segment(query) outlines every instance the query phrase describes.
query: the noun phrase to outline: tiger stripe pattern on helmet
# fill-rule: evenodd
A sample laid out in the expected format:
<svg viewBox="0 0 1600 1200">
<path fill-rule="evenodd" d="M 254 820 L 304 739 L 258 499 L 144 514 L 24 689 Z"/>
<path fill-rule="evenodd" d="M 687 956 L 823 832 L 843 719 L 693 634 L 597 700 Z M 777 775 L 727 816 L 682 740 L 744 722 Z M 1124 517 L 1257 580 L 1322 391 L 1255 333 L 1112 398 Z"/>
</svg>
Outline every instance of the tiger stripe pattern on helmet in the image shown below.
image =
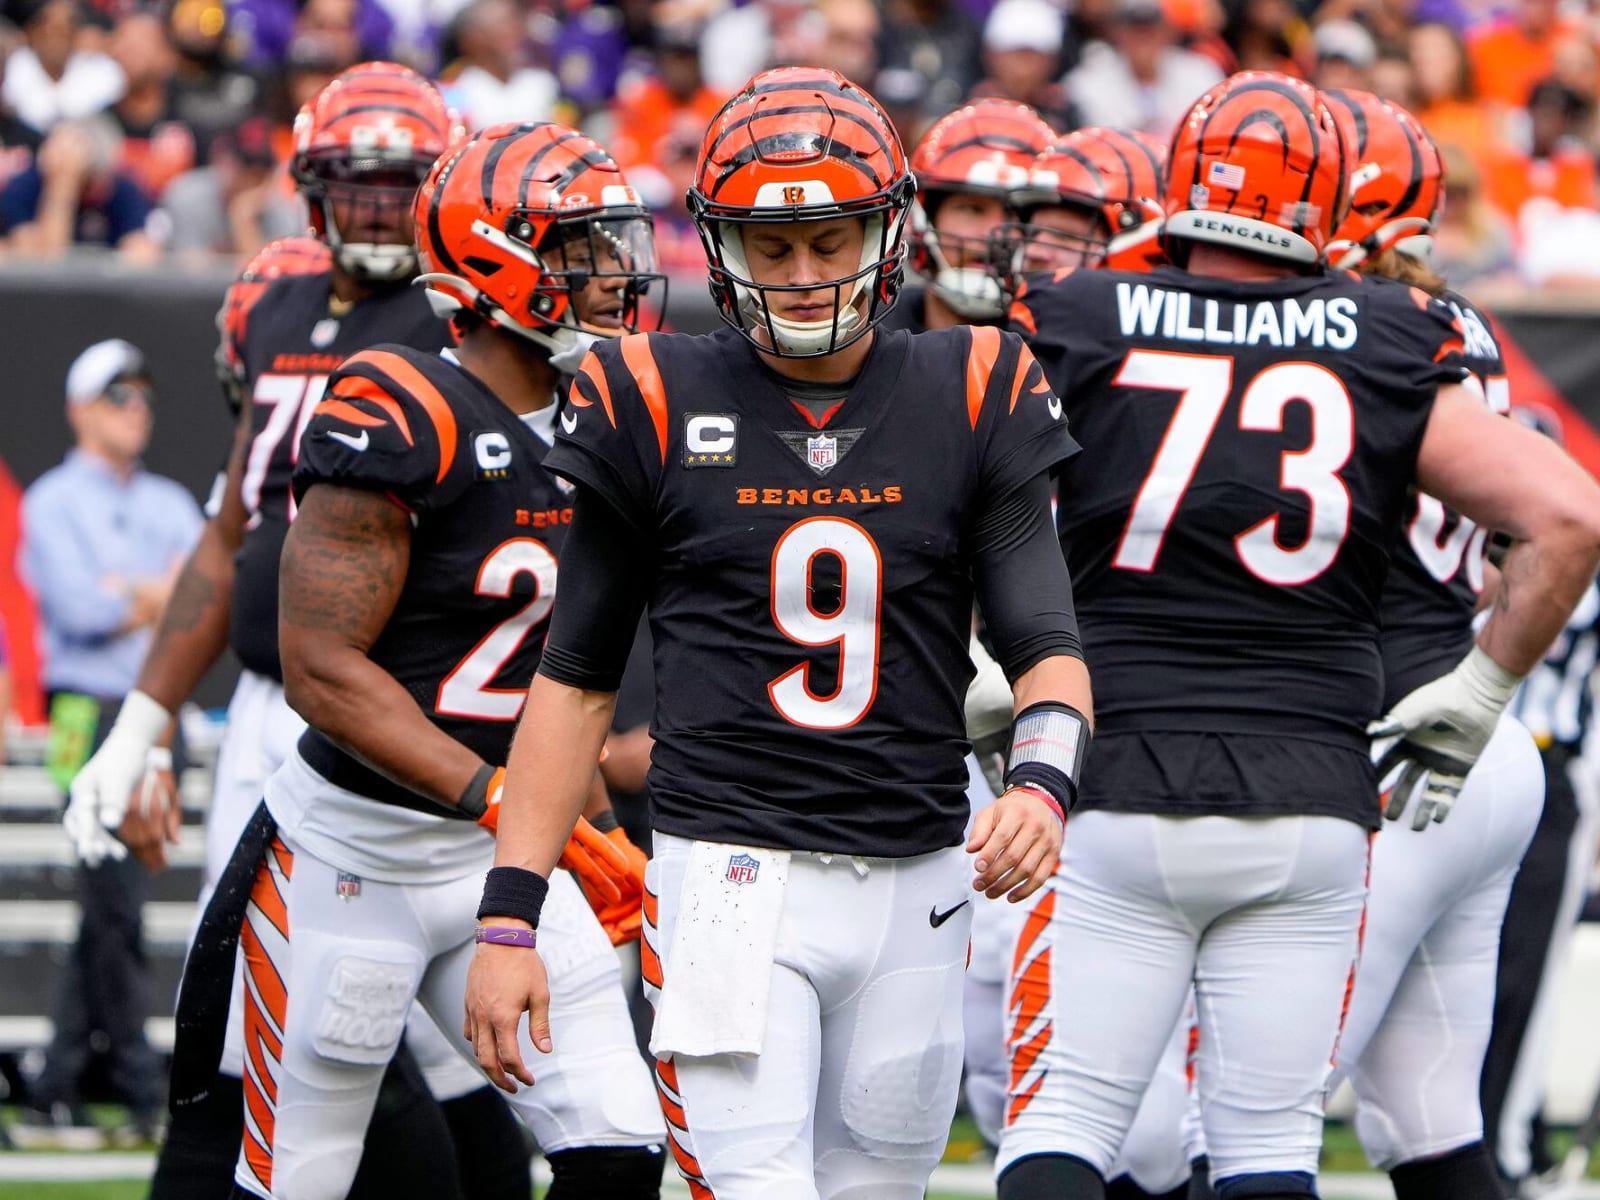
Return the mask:
<svg viewBox="0 0 1600 1200">
<path fill-rule="evenodd" d="M 872 95 L 835 72 L 811 67 L 781 67 L 759 73 L 725 103 L 706 131 L 687 204 L 707 254 L 711 289 L 720 317 L 765 351 L 792 356 L 828 355 L 864 335 L 891 307 L 899 291 L 904 259 L 901 232 L 915 190 L 904 152 L 890 119 Z M 819 286 L 836 290 L 833 319 L 819 322 L 789 322 L 772 313 L 771 302 L 786 291 L 819 289 L 757 283 L 750 274 L 743 246 L 743 228 L 758 223 L 782 224 L 860 216 L 868 222 L 861 260 L 855 272 Z"/>
<path fill-rule="evenodd" d="M 1239 72 L 1210 89 L 1193 105 L 1173 136 L 1164 201 L 1168 217 L 1164 233 L 1171 256 L 1173 239 L 1210 242 L 1314 268 L 1346 211 L 1346 158 L 1340 129 L 1321 94 L 1303 81 L 1272 72 Z"/>
<path fill-rule="evenodd" d="M 1444 167 L 1441 153 L 1431 137 L 1410 113 L 1371 93 L 1354 90 L 1336 90 L 1323 93 L 1344 135 L 1351 164 L 1349 174 L 1349 209 L 1335 233 L 1328 257 L 1336 266 L 1352 268 L 1377 257 L 1406 238 L 1431 235 L 1444 195 Z"/>
</svg>

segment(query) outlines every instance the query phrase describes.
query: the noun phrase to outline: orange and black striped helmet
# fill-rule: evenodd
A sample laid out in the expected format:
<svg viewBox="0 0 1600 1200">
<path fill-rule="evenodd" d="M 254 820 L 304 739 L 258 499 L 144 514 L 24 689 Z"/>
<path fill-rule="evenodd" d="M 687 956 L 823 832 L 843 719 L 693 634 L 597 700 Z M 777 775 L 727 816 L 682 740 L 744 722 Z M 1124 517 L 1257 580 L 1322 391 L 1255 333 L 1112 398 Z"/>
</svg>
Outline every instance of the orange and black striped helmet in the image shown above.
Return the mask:
<svg viewBox="0 0 1600 1200">
<path fill-rule="evenodd" d="M 1167 215 L 1163 236 L 1170 257 L 1187 255 L 1175 242 L 1203 241 L 1294 263 L 1304 268 L 1315 268 L 1346 212 L 1346 162 L 1340 131 L 1322 95 L 1305 82 L 1275 72 L 1239 72 L 1210 89 L 1194 104 L 1173 135 L 1164 201 Z"/>
<path fill-rule="evenodd" d="M 1335 90 L 1324 93 L 1344 136 L 1349 163 L 1349 208 L 1329 250 L 1328 259 L 1333 265 L 1352 269 L 1413 238 L 1430 239 L 1444 198 L 1444 163 L 1435 142 L 1410 113 L 1370 93 L 1353 90 Z M 1409 243 L 1418 256 L 1426 257 L 1429 242 Z"/>
<path fill-rule="evenodd" d="M 649 213 L 608 152 L 585 134 L 555 123 L 503 124 L 481 130 L 440 159 L 415 195 L 416 234 L 422 281 L 442 314 L 465 309 L 492 324 L 529 338 L 557 355 L 585 349 L 593 339 L 639 331 L 641 301 L 653 284 L 665 289 L 665 277 L 656 271 L 653 223 Z"/>
<path fill-rule="evenodd" d="M 295 121 L 291 171 L 309 205 L 313 227 L 331 246 L 337 266 L 355 276 L 375 282 L 406 279 L 416 268 L 410 230 L 406 225 L 415 191 L 437 158 L 466 132 L 435 86 L 410 68 L 388 61 L 355 65 L 336 77 L 302 108 Z"/>
<path fill-rule="evenodd" d="M 830 354 L 860 338 L 888 312 L 898 296 L 904 269 L 903 229 L 916 187 L 892 122 L 872 95 L 832 70 L 785 66 L 757 74 L 723 106 L 707 130 L 687 205 L 707 251 L 712 295 L 722 318 L 766 352 L 798 357 Z M 820 284 L 760 284 L 753 278 L 744 243 L 745 234 L 756 226 L 837 220 L 858 216 L 865 222 L 862 255 L 852 272 Z M 833 289 L 832 317 L 815 320 L 790 320 L 771 311 L 784 294 L 812 293 Z"/>
<path fill-rule="evenodd" d="M 214 360 L 220 385 L 231 410 L 237 415 L 244 402 L 245 371 L 241 348 L 252 308 L 274 280 L 288 276 L 325 273 L 331 266 L 333 254 L 326 244 L 308 235 L 276 239 L 260 250 L 246 264 L 227 291 L 216 319 L 220 337 Z"/>
<path fill-rule="evenodd" d="M 1022 258 L 1013 255 L 1013 265 L 1025 270 L 1056 269 L 1077 266 L 1103 266 L 1109 269 L 1148 270 L 1164 261 L 1158 241 L 1164 215 L 1160 201 L 1167 149 L 1147 133 L 1089 126 L 1066 136 L 1035 159 L 1028 185 L 1016 196 L 1023 218 L 1016 235 Z M 1071 233 L 1051 225 L 1050 211 L 1063 208 L 1078 208 L 1095 216 L 1096 228 L 1086 233 Z"/>
<path fill-rule="evenodd" d="M 1005 299 L 999 284 L 1007 263 L 994 238 L 1002 221 L 1014 216 L 1016 190 L 1027 185 L 1036 157 L 1056 141 L 1057 134 L 1031 107 L 1008 99 L 982 99 L 946 115 L 929 128 L 912 153 L 912 169 L 918 179 L 917 205 L 912 218 L 911 263 L 952 311 L 970 320 L 994 320 L 1004 314 Z M 938 209 L 953 193 L 993 196 L 1002 201 L 1009 213 L 982 237 L 961 236 L 936 229 Z"/>
</svg>

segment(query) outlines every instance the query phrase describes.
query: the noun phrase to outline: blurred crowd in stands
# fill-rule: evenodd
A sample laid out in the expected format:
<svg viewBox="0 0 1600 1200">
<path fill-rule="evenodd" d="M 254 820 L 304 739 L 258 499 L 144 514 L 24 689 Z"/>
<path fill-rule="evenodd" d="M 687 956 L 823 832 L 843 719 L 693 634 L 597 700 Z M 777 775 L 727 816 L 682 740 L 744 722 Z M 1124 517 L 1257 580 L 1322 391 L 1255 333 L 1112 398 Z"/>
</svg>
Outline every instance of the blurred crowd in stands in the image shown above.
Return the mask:
<svg viewBox="0 0 1600 1200">
<path fill-rule="evenodd" d="M 436 77 L 471 125 L 552 118 L 580 125 L 607 144 L 658 212 L 660 249 L 667 269 L 693 271 L 704 265 L 682 201 L 702 133 L 724 97 L 764 66 L 800 62 L 829 66 L 866 85 L 888 106 L 909 145 L 930 121 L 975 95 L 1027 101 L 1062 132 L 1083 123 L 1142 128 L 1162 137 L 1197 94 L 1232 69 L 1267 68 L 1301 74 L 1319 86 L 1368 88 L 1413 110 L 1443 145 L 1451 193 L 1436 251 L 1453 284 L 1475 290 L 1504 286 L 1600 291 L 1600 189 L 1597 185 L 1600 4 L 1586 0 L 763 0 L 618 0 L 5 0 L 0 35 L 0 223 L 6 255 L 55 255 L 75 245 L 111 246 L 131 260 L 241 258 L 305 222 L 287 172 L 294 112 L 341 68 L 366 58 L 396 58 Z"/>
</svg>

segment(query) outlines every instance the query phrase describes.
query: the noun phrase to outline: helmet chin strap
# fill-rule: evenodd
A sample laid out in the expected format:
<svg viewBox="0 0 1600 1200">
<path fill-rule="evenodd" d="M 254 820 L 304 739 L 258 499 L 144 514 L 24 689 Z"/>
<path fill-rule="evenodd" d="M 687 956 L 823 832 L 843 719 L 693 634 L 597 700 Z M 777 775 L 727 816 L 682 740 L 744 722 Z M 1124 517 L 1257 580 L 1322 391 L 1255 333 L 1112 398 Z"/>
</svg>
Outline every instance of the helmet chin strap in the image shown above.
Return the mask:
<svg viewBox="0 0 1600 1200">
<path fill-rule="evenodd" d="M 983 268 L 963 267 L 959 268 L 941 267 L 933 278 L 933 288 L 937 296 L 956 314 L 969 320 L 993 319 L 1002 316 L 1005 310 L 1004 296 L 998 278 Z"/>
<path fill-rule="evenodd" d="M 536 327 L 520 324 L 482 292 L 460 277 L 446 273 L 428 273 L 417 276 L 415 282 L 426 288 L 428 301 L 435 316 L 447 320 L 460 310 L 472 311 L 500 328 L 529 340 L 549 352 L 551 364 L 564 374 L 572 374 L 593 345 L 606 337 L 568 326 L 554 325 Z"/>
<path fill-rule="evenodd" d="M 403 281 L 417 270 L 417 257 L 412 245 L 346 242 L 339 230 L 329 205 L 325 199 L 322 203 L 323 221 L 327 240 L 339 268 L 359 280 L 382 283 Z"/>
</svg>

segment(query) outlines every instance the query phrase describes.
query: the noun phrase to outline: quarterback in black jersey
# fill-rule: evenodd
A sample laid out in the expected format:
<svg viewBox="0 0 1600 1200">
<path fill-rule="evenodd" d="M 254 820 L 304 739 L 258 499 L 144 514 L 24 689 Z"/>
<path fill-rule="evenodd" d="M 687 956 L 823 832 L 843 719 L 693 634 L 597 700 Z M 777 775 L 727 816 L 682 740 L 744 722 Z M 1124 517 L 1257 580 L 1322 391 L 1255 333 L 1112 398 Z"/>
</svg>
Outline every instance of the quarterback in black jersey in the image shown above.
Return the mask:
<svg viewBox="0 0 1600 1200">
<path fill-rule="evenodd" d="M 286 695 L 310 726 L 264 792 L 279 833 L 257 872 L 242 937 L 249 983 L 245 1052 L 267 1068 L 247 1080 L 247 1136 L 236 1179 L 246 1191 L 265 1197 L 342 1197 L 350 1184 L 383 1069 L 413 999 L 453 1024 L 465 993 L 477 897 L 492 856 L 502 766 L 543 642 L 571 511 L 568 488 L 542 466 L 556 423 L 557 354 L 633 328 L 643 289 L 654 279 L 650 218 L 606 151 L 563 125 L 508 123 L 483 130 L 441 156 L 414 198 L 420 278 L 461 336 L 454 353 L 383 344 L 352 356 L 334 372 L 304 431 L 292 484 L 298 513 L 283 546 L 279 631 Z M 635 1046 L 613 945 L 572 875 L 554 881 L 549 912 L 560 1050 L 538 1060 L 543 1086 L 513 1099 L 553 1167 L 552 1196 L 653 1200 L 659 1193 L 665 1135 L 647 1072 Z M 586 824 L 563 860 L 614 901 L 629 887 L 637 909 L 643 873 L 615 842 Z"/>
<path fill-rule="evenodd" d="M 1080 271 L 1028 290 L 1029 341 L 1066 406 L 1083 451 L 1063 472 L 1058 525 L 1076 585 L 1085 655 L 1095 679 L 1099 730 L 1059 874 L 1018 948 L 1021 966 L 1050 954 L 1049 967 L 1018 976 L 1010 1007 L 1033 1018 L 1014 1029 L 1012 1106 L 999 1157 L 1002 1200 L 1100 1200 L 1106 1172 L 1192 984 L 1200 1016 L 1197 1091 L 1218 1196 L 1314 1197 L 1324 1092 L 1362 924 L 1369 833 L 1381 820 L 1368 734 L 1390 733 L 1434 796 L 1459 785 L 1516 684 L 1558 629 L 1600 555 L 1600 489 L 1556 449 L 1504 426 L 1463 379 L 1461 328 L 1448 308 L 1419 290 L 1323 268 L 1323 253 L 1347 206 L 1348 164 L 1339 125 L 1316 90 L 1282 75 L 1241 73 L 1199 99 L 1175 135 L 1165 190 L 1167 252 L 1177 266 L 1142 274 Z M 1470 516 L 1529 539 L 1507 559 L 1508 579 L 1482 636 L 1457 668 L 1383 712 L 1378 602 L 1412 479 Z"/>
<path fill-rule="evenodd" d="M 1371 1161 L 1392 1174 L 1398 1194 L 1413 1200 L 1497 1200 L 1502 1193 L 1495 1165 L 1484 1143 L 1479 1083 L 1495 1012 L 1500 933 L 1514 879 L 1544 807 L 1544 772 L 1532 734 L 1506 712 L 1460 790 L 1459 803 L 1444 808 L 1388 775 L 1387 814 L 1414 816 L 1374 845 L 1362 956 L 1340 1044 L 1339 1072 L 1353 1083 L 1358 1103 L 1356 1126 Z M 1422 289 L 1444 301 L 1462 328 L 1463 360 L 1491 411 L 1505 416 L 1511 407 L 1505 369 L 1488 319 L 1423 264 L 1444 194 L 1443 163 L 1437 148 L 1415 117 L 1369 93 L 1337 91 L 1326 96 L 1353 152 L 1351 208 L 1329 252 L 1334 262 Z M 1447 675 L 1472 649 L 1474 615 L 1485 584 L 1484 544 L 1488 532 L 1420 490 L 1408 502 L 1379 607 L 1385 709 L 1415 690 Z"/>
<path fill-rule="evenodd" d="M 370 63 L 350 68 L 308 104 L 297 123 L 294 171 L 319 236 L 274 243 L 248 264 L 223 305 L 218 365 L 237 428 L 210 521 L 181 574 L 140 676 L 104 746 L 74 783 L 78 793 L 101 808 L 103 824 L 113 827 L 143 775 L 149 749 L 208 669 L 231 646 L 243 669 L 230 706 L 207 819 L 204 903 L 227 863 L 269 776 L 289 753 L 305 724 L 284 702 L 277 639 L 278 559 L 293 510 L 291 483 L 301 433 L 333 372 L 347 356 L 382 341 L 435 350 L 449 343 L 448 332 L 411 281 L 415 269 L 410 198 L 425 171 L 461 130 L 434 86 L 398 64 Z M 158 1200 L 226 1195 L 237 1159 L 244 1055 L 240 1021 L 232 1021 L 222 1055 L 221 1077 L 202 1103 L 178 1107 L 161 1154 L 151 1194 Z M 408 1048 L 425 1065 L 463 1138 L 458 1161 L 469 1191 L 494 1196 L 526 1168 L 511 1115 L 471 1072 L 460 1069 L 441 1032 L 424 1018 L 415 1022 Z M 400 1148 L 367 1160 L 352 1194 L 376 1196 L 399 1180 L 431 1190 L 453 1187 L 457 1167 L 438 1108 L 425 1095 L 380 1107 L 380 1111 L 418 1114 L 422 1124 L 376 1124 L 374 1142 Z M 180 817 L 174 794 L 169 804 L 128 812 L 121 831 L 136 852 L 158 860 Z M 414 1068 L 396 1071 L 386 1088 L 397 1102 L 420 1077 Z M 243 1011 L 243 981 L 235 982 L 234 1013 Z"/>
<path fill-rule="evenodd" d="M 672 1152 L 693 1193 L 734 1200 L 780 1195 L 920 1197 L 947 1138 L 960 1075 L 960 1000 L 972 891 L 1025 897 L 1048 879 L 1088 738 L 1089 691 L 1071 614 L 1069 581 L 1048 520 L 1049 474 L 1074 451 L 1056 399 L 1018 338 L 988 327 L 912 335 L 874 328 L 898 290 L 912 180 L 890 122 L 872 97 L 831 71 L 787 67 L 755 76 L 710 125 L 691 198 L 727 331 L 706 337 L 640 335 L 598 345 L 579 370 L 550 467 L 577 485 L 561 595 L 508 770 L 497 862 L 479 907 L 486 942 L 538 936 L 540 949 L 484 944 L 473 967 L 466 1021 L 481 1064 L 506 1087 L 533 1082 L 515 1039 L 525 1011 L 537 1045 L 559 1044 L 544 975 L 543 895 L 601 746 L 635 615 L 645 608 L 652 624 L 657 690 L 650 786 L 655 842 L 645 891 L 644 975 L 656 1010 L 651 1043 Z M 1017 732 L 1004 795 L 979 815 L 963 850 L 967 813 L 963 695 L 972 669 L 965 653 L 975 592 L 1018 698 Z"/>
</svg>

